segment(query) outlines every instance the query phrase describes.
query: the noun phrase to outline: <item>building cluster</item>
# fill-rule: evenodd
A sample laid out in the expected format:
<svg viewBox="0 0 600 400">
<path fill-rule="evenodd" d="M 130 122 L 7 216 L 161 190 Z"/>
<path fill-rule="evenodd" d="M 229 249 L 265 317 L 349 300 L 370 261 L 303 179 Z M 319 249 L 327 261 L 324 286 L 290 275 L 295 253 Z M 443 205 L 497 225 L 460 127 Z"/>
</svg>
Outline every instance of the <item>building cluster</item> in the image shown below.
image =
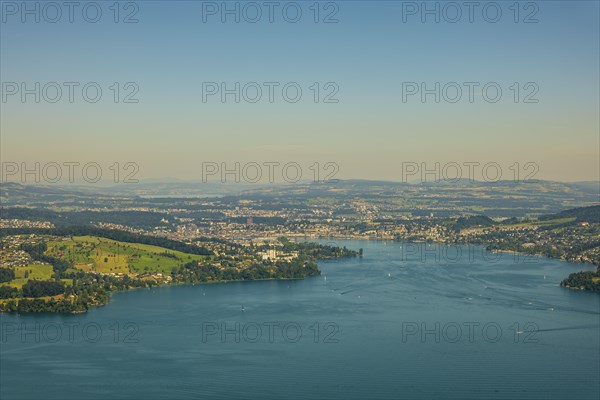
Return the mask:
<svg viewBox="0 0 600 400">
<path fill-rule="evenodd" d="M 52 223 L 45 221 L 35 221 L 16 219 L 0 219 L 0 229 L 17 228 L 31 228 L 46 229 L 56 227 Z"/>
<path fill-rule="evenodd" d="M 269 249 L 264 251 L 258 252 L 258 254 L 262 260 L 275 261 L 284 261 L 289 262 L 297 258 L 299 254 L 297 251 L 287 252 L 275 249 Z"/>
<path fill-rule="evenodd" d="M 0 241 L 0 267 L 17 267 L 35 264 L 41 264 L 41 262 L 33 260 L 29 254 L 21 249 L 21 245 L 31 245 L 39 243 L 41 237 L 33 234 L 31 235 L 7 236 Z"/>
</svg>

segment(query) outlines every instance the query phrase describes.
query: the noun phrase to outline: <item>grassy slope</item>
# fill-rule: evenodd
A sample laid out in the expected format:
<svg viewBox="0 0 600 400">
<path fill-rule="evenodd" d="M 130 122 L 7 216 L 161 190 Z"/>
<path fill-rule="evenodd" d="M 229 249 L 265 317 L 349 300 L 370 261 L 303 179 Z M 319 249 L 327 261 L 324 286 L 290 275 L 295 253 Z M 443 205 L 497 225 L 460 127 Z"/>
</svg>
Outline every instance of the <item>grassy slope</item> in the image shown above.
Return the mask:
<svg viewBox="0 0 600 400">
<path fill-rule="evenodd" d="M 147 272 L 170 274 L 173 268 L 193 260 L 202 260 L 207 256 L 194 255 L 150 245 L 120 242 L 104 238 L 89 236 L 81 236 L 62 241 L 49 241 L 47 254 L 59 258 L 71 261 L 75 264 L 76 269 L 90 272 L 94 272 L 136 275 Z M 19 289 L 30 279 L 45 280 L 50 280 L 54 272 L 52 265 L 32 264 L 27 266 L 15 267 L 15 280 L 0 284 L 14 287 Z M 72 279 L 61 279 L 68 285 L 72 284 Z M 164 255 L 168 252 L 172 257 Z"/>
<path fill-rule="evenodd" d="M 187 254 L 182 252 L 170 250 L 161 247 L 143 244 L 120 242 L 104 238 L 88 236 L 83 236 L 64 241 L 49 241 L 47 254 L 74 262 L 77 269 L 93 272 L 112 273 L 135 274 L 146 272 L 160 272 L 164 274 L 169 274 L 173 268 L 194 260 L 203 260 L 205 256 Z M 166 256 L 165 252 L 173 256 Z"/>
<path fill-rule="evenodd" d="M 15 279 L 11 281 L 3 284 L 20 289 L 27 281 L 31 279 L 46 280 L 50 279 L 53 273 L 53 269 L 51 265 L 34 264 L 26 266 L 19 267 L 15 267 Z M 25 274 L 28 272 L 28 278 L 25 278 Z"/>
</svg>

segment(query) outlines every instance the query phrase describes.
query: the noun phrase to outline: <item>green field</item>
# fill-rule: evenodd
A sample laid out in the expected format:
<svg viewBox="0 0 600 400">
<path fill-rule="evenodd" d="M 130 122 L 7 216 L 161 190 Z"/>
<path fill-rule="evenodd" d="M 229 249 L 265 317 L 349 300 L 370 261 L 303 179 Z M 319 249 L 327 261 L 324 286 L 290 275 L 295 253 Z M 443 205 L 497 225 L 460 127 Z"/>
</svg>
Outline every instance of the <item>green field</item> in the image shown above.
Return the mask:
<svg viewBox="0 0 600 400">
<path fill-rule="evenodd" d="M 81 236 L 62 241 L 49 241 L 46 254 L 69 261 L 74 263 L 77 269 L 90 272 L 133 274 L 138 274 L 146 272 L 160 272 L 164 274 L 170 274 L 173 268 L 178 267 L 190 261 L 206 259 L 206 256 L 194 255 L 150 245 L 120 242 L 114 240 L 90 236 Z"/>
<path fill-rule="evenodd" d="M 14 268 L 15 274 L 15 279 L 4 284 L 7 285 L 18 288 L 20 289 L 27 281 L 31 279 L 46 280 L 50 279 L 53 273 L 53 269 L 51 265 L 33 264 L 32 265 L 17 267 Z"/>
<path fill-rule="evenodd" d="M 51 265 L 33 264 L 32 265 L 17 267 L 14 268 L 15 274 L 15 279 L 9 282 L 3 283 L 5 285 L 11 286 L 20 289 L 28 281 L 32 279 L 41 280 L 50 280 L 54 272 Z M 67 285 L 72 285 L 72 279 L 60 279 Z"/>
</svg>

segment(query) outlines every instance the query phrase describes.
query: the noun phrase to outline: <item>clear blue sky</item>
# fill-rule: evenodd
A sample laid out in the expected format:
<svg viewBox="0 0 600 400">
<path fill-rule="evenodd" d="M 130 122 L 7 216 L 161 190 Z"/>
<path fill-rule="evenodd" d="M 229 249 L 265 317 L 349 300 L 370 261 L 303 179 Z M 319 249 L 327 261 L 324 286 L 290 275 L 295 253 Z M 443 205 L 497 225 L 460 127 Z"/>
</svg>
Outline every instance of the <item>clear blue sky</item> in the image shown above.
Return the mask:
<svg viewBox="0 0 600 400">
<path fill-rule="evenodd" d="M 23 104 L 19 93 L 8 96 L 1 104 L 2 161 L 29 162 L 67 161 L 138 162 L 140 178 L 198 178 L 201 162 L 294 161 L 307 166 L 315 162 L 334 161 L 341 167 L 337 177 L 400 180 L 399 167 L 402 162 L 497 162 L 504 166 L 535 161 L 540 167 L 537 178 L 573 181 L 599 179 L 599 116 L 599 1 L 554 1 L 520 2 L 516 24 L 514 1 L 497 1 L 503 14 L 495 24 L 485 20 L 495 18 L 495 7 L 483 14 L 481 1 L 470 23 L 467 7 L 457 24 L 444 20 L 455 16 L 455 10 L 447 7 L 438 24 L 430 14 L 424 24 L 419 9 L 413 15 L 413 2 L 389 1 L 353 1 L 319 2 L 319 23 L 314 23 L 314 1 L 297 1 L 303 15 L 297 23 L 286 22 L 281 8 L 289 2 L 276 2 L 273 24 L 268 21 L 268 7 L 261 6 L 262 16 L 256 24 L 244 20 L 256 14 L 249 5 L 237 24 L 232 14 L 221 22 L 222 2 L 180 1 L 136 1 L 135 8 L 122 1 L 118 23 L 114 23 L 113 1 L 99 1 L 103 13 L 98 23 L 86 22 L 79 7 L 74 10 L 74 23 L 69 22 L 66 7 L 57 23 L 45 21 L 56 16 L 53 9 L 41 10 L 39 24 L 28 14 L 23 24 L 21 2 L 2 2 L 0 73 L 6 94 L 6 83 L 87 82 L 97 82 L 104 91 L 99 103 L 84 102 L 79 85 L 73 104 L 66 100 L 66 88 L 60 101 L 35 103 L 31 94 Z M 203 82 L 228 83 L 279 82 L 273 104 L 268 101 L 266 87 L 260 101 L 235 103 L 231 94 L 223 104 L 218 93 L 202 102 Z M 435 84 L 477 82 L 473 104 L 468 101 L 467 91 L 457 103 L 414 95 L 403 102 L 403 82 Z M 112 82 L 135 82 L 139 103 L 122 103 L 123 96 L 131 90 L 120 89 L 118 104 L 113 102 Z M 295 81 L 304 91 L 297 104 L 282 100 L 281 85 Z M 493 81 L 504 90 L 501 100 L 493 104 L 482 98 L 481 86 Z M 322 98 L 336 87 L 338 103 L 324 103 Z M 535 89 L 538 103 L 523 103 L 524 97 Z M 312 83 L 320 82 L 319 103 L 314 103 Z M 519 102 L 513 101 L 515 81 L 520 85 Z M 133 11 L 138 23 L 121 22 Z M 323 23 L 323 19 L 332 13 L 338 23 Z M 287 19 L 295 17 L 295 9 L 288 7 Z M 538 23 L 524 23 L 524 19 L 537 19 Z M 237 2 L 226 2 L 233 9 Z M 437 2 L 426 2 L 432 9 Z"/>
</svg>

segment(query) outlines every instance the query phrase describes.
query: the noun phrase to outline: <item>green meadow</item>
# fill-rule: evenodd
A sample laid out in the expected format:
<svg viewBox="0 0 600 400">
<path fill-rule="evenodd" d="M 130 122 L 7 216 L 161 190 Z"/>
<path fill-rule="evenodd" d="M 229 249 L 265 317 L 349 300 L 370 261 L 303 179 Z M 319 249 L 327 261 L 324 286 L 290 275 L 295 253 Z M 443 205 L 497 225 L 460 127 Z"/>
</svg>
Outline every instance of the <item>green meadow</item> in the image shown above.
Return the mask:
<svg viewBox="0 0 600 400">
<path fill-rule="evenodd" d="M 15 274 L 15 279 L 5 284 L 20 289 L 27 281 L 31 279 L 46 280 L 50 279 L 53 273 L 53 269 L 51 265 L 35 264 L 31 264 L 33 265 L 22 266 L 14 268 Z"/>
<path fill-rule="evenodd" d="M 173 268 L 178 267 L 190 261 L 206 259 L 206 256 L 194 255 L 150 245 L 134 243 L 119 242 L 114 240 L 91 236 L 80 236 L 61 241 L 51 241 L 47 243 L 48 247 L 46 254 L 72 262 L 77 269 L 89 272 L 136 274 L 148 272 L 170 274 Z"/>
</svg>

